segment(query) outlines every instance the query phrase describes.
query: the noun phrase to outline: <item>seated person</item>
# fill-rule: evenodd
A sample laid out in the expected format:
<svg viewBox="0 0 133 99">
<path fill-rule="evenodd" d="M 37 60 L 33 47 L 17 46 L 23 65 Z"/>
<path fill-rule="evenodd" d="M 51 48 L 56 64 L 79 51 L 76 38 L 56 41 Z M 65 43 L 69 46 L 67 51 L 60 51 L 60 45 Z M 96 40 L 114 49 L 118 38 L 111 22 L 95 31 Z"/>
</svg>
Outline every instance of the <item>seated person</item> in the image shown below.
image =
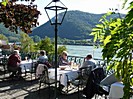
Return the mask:
<svg viewBox="0 0 133 99">
<path fill-rule="evenodd" d="M 43 51 L 40 51 L 40 55 L 38 59 L 38 63 L 39 63 L 42 64 L 40 63 L 44 64 L 47 60 L 48 62 L 48 56 L 47 58 L 46 53 L 43 49 Z"/>
<path fill-rule="evenodd" d="M 60 57 L 59 55 L 59 66 L 71 65 L 70 61 L 69 63 L 67 57 L 68 53 L 65 51 L 63 51 L 61 55 Z"/>
<path fill-rule="evenodd" d="M 85 68 L 91 66 L 91 69 L 94 69 L 96 66 L 96 61 L 93 59 L 91 54 L 88 54 L 86 57 L 84 62 L 83 63 L 83 64 L 79 69 Z"/>
<path fill-rule="evenodd" d="M 43 49 L 43 51 L 40 51 L 40 55 L 38 59 L 38 62 L 36 66 L 37 66 L 36 69 L 36 74 L 38 78 L 42 73 L 43 69 L 44 71 L 44 66 L 47 66 L 49 69 L 52 65 L 48 62 L 48 56 L 47 58 L 46 53 Z"/>
<path fill-rule="evenodd" d="M 21 59 L 19 55 L 19 52 L 16 50 L 13 51 L 15 52 L 11 55 L 9 57 L 7 66 L 8 70 L 12 72 L 12 75 L 11 73 L 10 77 L 14 77 L 15 75 L 20 76 L 22 75 L 20 74 L 22 74 L 20 65 Z"/>
<path fill-rule="evenodd" d="M 96 66 L 96 62 L 93 58 L 92 60 L 92 55 L 90 54 L 88 54 L 85 59 L 85 60 L 81 66 L 79 68 L 80 73 L 79 71 L 79 77 L 77 78 L 81 78 L 82 77 L 85 81 L 86 83 L 89 73 L 90 75 L 91 70 L 95 68 Z"/>
</svg>

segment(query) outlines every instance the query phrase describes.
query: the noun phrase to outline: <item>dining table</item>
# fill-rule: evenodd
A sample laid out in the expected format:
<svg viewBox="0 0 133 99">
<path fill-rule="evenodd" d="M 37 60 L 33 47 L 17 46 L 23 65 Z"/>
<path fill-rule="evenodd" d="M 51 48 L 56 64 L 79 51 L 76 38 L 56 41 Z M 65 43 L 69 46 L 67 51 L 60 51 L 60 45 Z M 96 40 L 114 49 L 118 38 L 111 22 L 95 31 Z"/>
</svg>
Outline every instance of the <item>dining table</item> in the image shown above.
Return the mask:
<svg viewBox="0 0 133 99">
<path fill-rule="evenodd" d="M 121 99 L 124 95 L 124 91 L 123 90 L 124 86 L 122 82 L 116 82 L 112 84 L 111 85 L 109 95 L 109 99 Z M 132 97 L 129 98 L 132 99 L 133 99 L 133 95 Z"/>
<path fill-rule="evenodd" d="M 22 73 L 23 72 L 32 70 L 32 67 L 33 63 L 37 62 L 37 60 L 33 60 L 29 59 L 31 60 L 25 60 L 21 61 L 20 65 Z"/>
<path fill-rule="evenodd" d="M 58 80 L 61 82 L 59 83 L 65 86 L 67 86 L 69 81 L 75 80 L 78 76 L 78 70 L 74 69 L 70 69 L 62 70 L 59 68 L 57 68 L 57 80 Z M 49 70 L 48 68 L 49 74 L 49 78 L 51 79 L 55 79 L 55 69 L 54 68 L 50 68 Z"/>
<path fill-rule="evenodd" d="M 72 68 L 68 65 L 66 66 L 59 66 L 57 69 L 57 80 L 58 80 L 61 82 L 59 83 L 65 86 L 69 85 L 68 84 L 68 83 L 66 82 L 71 81 L 77 78 L 79 74 L 78 73 L 78 69 L 76 68 Z M 55 68 L 49 68 L 48 71 L 49 79 L 55 79 Z M 36 74 L 37 76 L 41 75 L 44 69 L 43 68 L 44 65 L 43 64 L 39 64 L 37 68 Z"/>
</svg>

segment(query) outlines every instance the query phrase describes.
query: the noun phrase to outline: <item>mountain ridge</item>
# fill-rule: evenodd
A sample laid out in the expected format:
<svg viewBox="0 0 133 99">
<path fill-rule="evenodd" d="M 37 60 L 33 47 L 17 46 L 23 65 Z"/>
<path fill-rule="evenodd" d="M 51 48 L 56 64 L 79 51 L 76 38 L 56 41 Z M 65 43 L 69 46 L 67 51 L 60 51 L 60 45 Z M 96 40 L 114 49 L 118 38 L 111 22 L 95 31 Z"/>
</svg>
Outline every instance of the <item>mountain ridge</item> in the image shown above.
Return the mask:
<svg viewBox="0 0 133 99">
<path fill-rule="evenodd" d="M 99 19 L 106 13 L 101 14 L 97 14 L 91 13 L 75 10 L 72 10 L 67 12 L 63 22 L 62 25 L 58 26 L 58 37 L 63 38 L 69 39 L 72 40 L 78 40 L 87 39 L 91 39 L 94 37 L 89 35 L 91 32 L 93 27 L 94 29 L 95 25 L 99 23 Z M 54 30 L 54 25 L 51 25 L 49 21 L 47 21 L 47 22 L 41 25 L 40 26 L 33 29 L 32 34 L 29 34 L 29 36 L 36 36 L 36 35 L 42 38 L 44 38 L 46 36 L 52 38 L 54 38 L 55 31 Z M 0 30 L 1 34 L 3 34 L 8 37 L 10 37 L 8 38 L 14 37 L 13 40 L 16 37 L 18 37 L 18 41 L 20 36 L 21 35 L 10 32 L 7 28 L 6 29 L 2 23 L 0 25 Z M 111 16 L 112 18 L 119 17 L 119 15 L 113 14 L 115 15 Z M 123 17 L 123 14 L 120 15 Z M 61 12 L 60 14 L 62 14 Z"/>
<path fill-rule="evenodd" d="M 60 38 L 64 38 L 76 40 L 83 39 L 89 39 L 93 37 L 91 36 L 88 35 L 90 34 L 93 27 L 95 27 L 95 26 L 98 22 L 101 17 L 102 16 L 105 14 L 94 14 L 80 11 L 76 10 L 71 10 L 73 11 L 68 11 L 61 26 L 58 26 L 58 35 Z M 51 37 L 49 38 L 53 38 L 54 36 L 54 26 L 51 26 L 49 21 L 47 21 L 47 22 L 43 24 L 39 27 L 38 27 L 35 29 L 34 29 L 32 34 L 30 34 L 31 36 L 36 35 L 37 35 L 43 38 L 46 36 Z"/>
</svg>

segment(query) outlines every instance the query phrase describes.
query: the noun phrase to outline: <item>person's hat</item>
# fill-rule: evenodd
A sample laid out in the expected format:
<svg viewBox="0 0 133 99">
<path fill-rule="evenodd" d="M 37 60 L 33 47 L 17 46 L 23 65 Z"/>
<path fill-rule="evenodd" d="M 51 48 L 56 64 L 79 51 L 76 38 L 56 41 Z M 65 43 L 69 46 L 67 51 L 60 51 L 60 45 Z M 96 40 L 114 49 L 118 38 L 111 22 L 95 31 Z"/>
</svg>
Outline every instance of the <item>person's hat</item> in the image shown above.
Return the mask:
<svg viewBox="0 0 133 99">
<path fill-rule="evenodd" d="M 64 54 L 68 55 L 68 52 L 67 51 L 63 51 L 62 54 Z"/>
</svg>

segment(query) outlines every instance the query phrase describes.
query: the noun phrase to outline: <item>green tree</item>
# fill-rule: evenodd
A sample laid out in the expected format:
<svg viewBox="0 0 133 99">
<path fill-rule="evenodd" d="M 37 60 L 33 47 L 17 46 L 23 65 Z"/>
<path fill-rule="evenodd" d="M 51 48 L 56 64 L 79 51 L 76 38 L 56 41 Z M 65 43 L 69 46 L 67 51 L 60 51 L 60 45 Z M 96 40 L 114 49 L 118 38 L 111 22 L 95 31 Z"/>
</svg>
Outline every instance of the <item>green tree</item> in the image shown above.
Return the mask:
<svg viewBox="0 0 133 99">
<path fill-rule="evenodd" d="M 122 81 L 124 84 L 125 85 L 124 90 L 124 95 L 123 99 L 129 99 L 130 97 L 130 88 L 133 84 L 133 78 L 131 78 L 131 76 L 133 72 L 133 61 L 132 57 L 133 49 L 133 19 L 132 15 L 133 11 L 133 2 L 131 2 L 129 8 L 128 6 L 129 11 L 124 18 L 111 18 L 108 20 L 107 21 L 107 17 L 113 14 L 117 14 L 114 12 L 110 12 L 106 14 L 102 17 L 100 21 L 101 23 L 97 25 L 96 24 L 96 28 L 93 28 L 93 33 L 92 31 L 91 35 L 94 35 L 94 41 L 98 41 L 102 42 L 103 46 L 102 46 L 103 48 L 102 53 L 103 51 L 102 57 L 103 55 L 103 59 L 107 60 L 108 67 L 108 71 L 109 69 L 113 69 L 115 71 L 116 77 L 120 78 L 120 76 L 122 77 Z M 120 15 L 118 12 L 117 15 L 118 13 L 120 17 Z M 124 0 L 126 1 L 128 0 Z"/>
<path fill-rule="evenodd" d="M 1 34 L 0 35 L 0 40 L 6 40 L 8 43 L 8 39 L 5 35 Z"/>
<path fill-rule="evenodd" d="M 62 52 L 67 50 L 66 46 L 62 45 L 64 46 L 59 46 L 58 49 L 58 54 L 59 56 Z"/>
<path fill-rule="evenodd" d="M 31 37 L 35 43 L 42 41 L 40 40 L 42 39 L 38 36 L 36 35 Z"/>
<path fill-rule="evenodd" d="M 7 43 L 8 43 L 8 39 L 5 35 L 1 34 L 0 35 L 0 40 L 5 40 L 6 42 Z M 0 45 L 1 47 L 1 43 Z"/>
<path fill-rule="evenodd" d="M 32 38 L 28 37 L 30 36 L 25 33 L 22 33 L 20 34 L 21 36 L 20 40 L 21 44 L 21 51 L 24 52 L 34 52 L 35 50 L 34 44 L 35 44 Z"/>
<path fill-rule="evenodd" d="M 39 50 L 44 50 L 48 53 L 46 54 L 50 54 L 54 53 L 54 45 L 51 41 L 50 38 L 46 37 L 44 39 L 39 42 L 37 46 L 38 46 Z"/>
</svg>

